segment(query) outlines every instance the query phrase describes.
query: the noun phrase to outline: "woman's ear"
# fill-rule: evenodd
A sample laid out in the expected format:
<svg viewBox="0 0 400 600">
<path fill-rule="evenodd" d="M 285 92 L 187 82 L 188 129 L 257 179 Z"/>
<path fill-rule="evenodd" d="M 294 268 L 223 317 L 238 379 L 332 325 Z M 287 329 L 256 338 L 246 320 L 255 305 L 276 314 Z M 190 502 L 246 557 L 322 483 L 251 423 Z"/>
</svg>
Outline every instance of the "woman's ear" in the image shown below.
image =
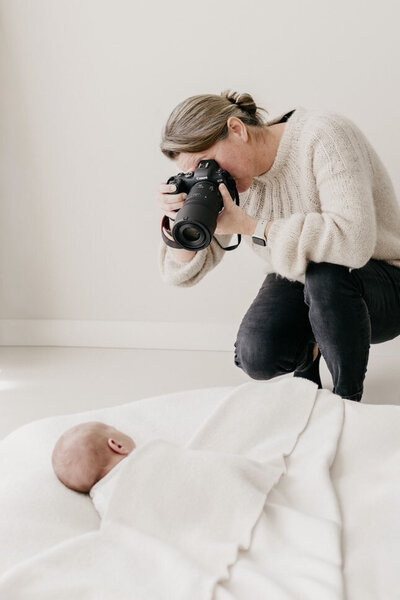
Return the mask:
<svg viewBox="0 0 400 600">
<path fill-rule="evenodd" d="M 230 129 L 232 133 L 236 134 L 237 135 L 245 142 L 247 142 L 248 138 L 248 134 L 246 126 L 238 117 L 229 117 L 228 121 L 227 122 L 228 129 Z"/>
</svg>

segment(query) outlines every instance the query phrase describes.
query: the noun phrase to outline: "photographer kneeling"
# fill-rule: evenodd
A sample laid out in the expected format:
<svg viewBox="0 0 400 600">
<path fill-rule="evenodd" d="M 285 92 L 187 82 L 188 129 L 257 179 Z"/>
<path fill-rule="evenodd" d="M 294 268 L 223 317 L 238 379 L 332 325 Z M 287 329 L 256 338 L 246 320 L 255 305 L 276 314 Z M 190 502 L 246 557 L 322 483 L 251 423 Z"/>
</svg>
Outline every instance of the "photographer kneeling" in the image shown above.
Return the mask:
<svg viewBox="0 0 400 600">
<path fill-rule="evenodd" d="M 225 91 L 219 95 L 207 94 L 189 97 L 173 110 L 163 130 L 161 150 L 183 172 L 196 171 L 200 161 L 213 160 L 234 179 L 240 200 L 237 204 L 224 184 L 219 184 L 223 207 L 218 216 L 214 233 L 227 242 L 233 234 L 241 234 L 266 264 L 267 276 L 240 324 L 235 345 L 235 363 L 254 379 L 265 380 L 290 372 L 316 382 L 320 388 L 319 360 L 322 353 L 333 379 L 333 392 L 344 398 L 361 401 L 370 345 L 390 340 L 400 335 L 400 209 L 389 174 L 368 139 L 350 119 L 335 112 L 298 107 L 269 122 L 264 122 L 251 95 Z M 160 271 L 164 282 L 174 285 L 193 286 L 221 261 L 225 253 L 224 247 L 213 237 L 208 246 L 198 251 L 170 246 L 162 240 L 160 247 Z M 172 222 L 185 202 L 185 193 L 175 193 L 170 184 L 161 183 L 157 199 L 162 211 Z"/>
</svg>

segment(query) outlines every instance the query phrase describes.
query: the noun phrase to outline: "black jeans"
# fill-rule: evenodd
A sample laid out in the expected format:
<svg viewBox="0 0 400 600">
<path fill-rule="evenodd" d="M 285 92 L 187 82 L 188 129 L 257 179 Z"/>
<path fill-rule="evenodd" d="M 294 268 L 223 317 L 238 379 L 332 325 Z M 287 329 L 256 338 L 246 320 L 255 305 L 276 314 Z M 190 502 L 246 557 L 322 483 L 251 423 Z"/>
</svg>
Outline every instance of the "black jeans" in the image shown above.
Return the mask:
<svg viewBox="0 0 400 600">
<path fill-rule="evenodd" d="M 266 380 L 303 368 L 307 362 L 309 344 L 316 342 L 332 376 L 334 393 L 351 400 L 360 401 L 363 393 L 363 385 L 367 369 L 370 345 L 390 340 L 400 335 L 400 269 L 382 260 L 371 259 L 360 269 L 350 269 L 346 266 L 324 262 L 320 263 L 309 262 L 305 276 L 305 283 L 290 280 L 276 273 L 269 273 L 241 322 L 237 335 L 234 362 L 253 379 Z"/>
</svg>

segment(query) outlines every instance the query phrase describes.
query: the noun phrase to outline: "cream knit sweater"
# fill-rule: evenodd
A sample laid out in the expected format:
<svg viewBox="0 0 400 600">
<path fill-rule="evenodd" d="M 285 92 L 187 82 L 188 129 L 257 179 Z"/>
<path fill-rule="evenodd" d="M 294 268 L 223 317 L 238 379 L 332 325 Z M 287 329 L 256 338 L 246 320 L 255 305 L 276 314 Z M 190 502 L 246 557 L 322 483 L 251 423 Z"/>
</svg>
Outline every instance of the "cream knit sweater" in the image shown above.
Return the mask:
<svg viewBox="0 0 400 600">
<path fill-rule="evenodd" d="M 400 207 L 388 172 L 367 138 L 350 119 L 335 112 L 304 108 L 299 106 L 286 123 L 274 163 L 268 171 L 253 179 L 251 187 L 240 195 L 240 205 L 249 215 L 273 221 L 265 248 L 253 243 L 250 235 L 241 237 L 265 263 L 265 273 L 275 272 L 291 280 L 305 281 L 305 272 L 309 261 L 339 264 L 353 268 L 361 268 L 372 258 L 384 260 L 400 269 Z M 226 252 L 213 240 L 207 248 L 198 252 L 191 261 L 185 263 L 176 259 L 168 246 L 161 240 L 159 251 L 159 266 L 162 279 L 165 283 L 180 286 L 193 286 L 222 260 Z M 218 234 L 217 239 L 225 247 L 235 242 L 236 236 Z M 285 113 L 268 123 L 277 123 Z"/>
</svg>

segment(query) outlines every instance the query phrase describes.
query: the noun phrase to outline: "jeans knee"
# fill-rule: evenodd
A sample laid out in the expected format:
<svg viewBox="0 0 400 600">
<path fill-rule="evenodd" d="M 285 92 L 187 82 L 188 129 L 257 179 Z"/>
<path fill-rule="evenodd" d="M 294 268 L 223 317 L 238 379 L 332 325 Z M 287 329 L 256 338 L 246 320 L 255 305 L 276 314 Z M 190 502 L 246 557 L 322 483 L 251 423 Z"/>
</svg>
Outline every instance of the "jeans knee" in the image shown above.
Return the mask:
<svg viewBox="0 0 400 600">
<path fill-rule="evenodd" d="M 234 363 L 253 379 L 258 380 L 268 380 L 273 378 L 282 373 L 277 371 L 276 362 L 265 347 L 262 347 L 258 344 L 248 340 L 244 340 L 239 344 L 236 340 L 235 344 Z"/>
</svg>

